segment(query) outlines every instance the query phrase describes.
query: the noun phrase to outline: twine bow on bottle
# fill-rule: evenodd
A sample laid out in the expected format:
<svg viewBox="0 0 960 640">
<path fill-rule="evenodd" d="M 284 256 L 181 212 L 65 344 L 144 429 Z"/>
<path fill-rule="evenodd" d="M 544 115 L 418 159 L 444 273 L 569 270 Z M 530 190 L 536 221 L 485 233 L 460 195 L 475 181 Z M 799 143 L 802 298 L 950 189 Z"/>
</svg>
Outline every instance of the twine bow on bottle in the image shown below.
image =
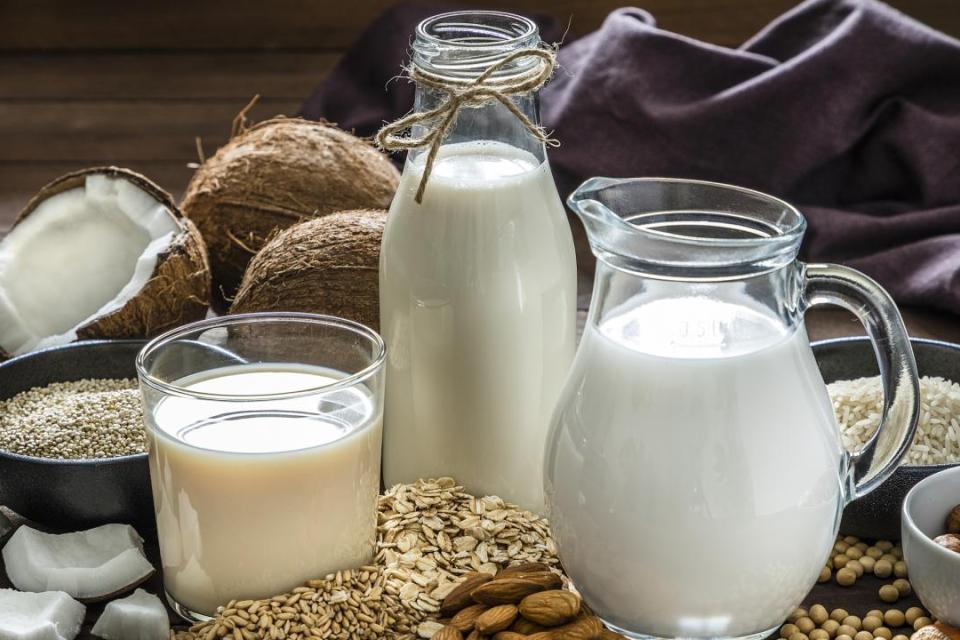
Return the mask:
<svg viewBox="0 0 960 640">
<path fill-rule="evenodd" d="M 429 148 L 415 201 L 421 203 L 428 179 L 443 141 L 456 119 L 459 110 L 464 106 L 475 107 L 497 101 L 507 108 L 539 142 L 552 146 L 558 146 L 559 142 L 540 126 L 534 122 L 515 105 L 511 97 L 539 90 L 553 74 L 556 64 L 556 55 L 551 49 L 528 48 L 513 52 L 489 67 L 473 80 L 462 80 L 436 75 L 412 65 L 408 72 L 410 79 L 423 86 L 440 91 L 446 94 L 438 106 L 427 111 L 411 113 L 381 128 L 375 136 L 376 144 L 385 151 L 407 150 Z M 528 57 L 540 58 L 539 64 L 529 71 L 504 78 L 494 78 L 496 73 L 514 61 Z M 428 129 L 421 137 L 403 134 L 421 123 Z"/>
</svg>

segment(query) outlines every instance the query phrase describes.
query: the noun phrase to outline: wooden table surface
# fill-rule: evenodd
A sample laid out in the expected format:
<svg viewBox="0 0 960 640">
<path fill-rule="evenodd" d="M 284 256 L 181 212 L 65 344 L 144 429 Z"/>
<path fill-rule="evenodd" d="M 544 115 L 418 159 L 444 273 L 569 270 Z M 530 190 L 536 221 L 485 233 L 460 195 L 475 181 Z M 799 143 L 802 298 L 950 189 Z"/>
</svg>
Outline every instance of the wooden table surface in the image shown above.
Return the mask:
<svg viewBox="0 0 960 640">
<path fill-rule="evenodd" d="M 833 582 L 815 585 L 802 605 L 806 607 L 819 603 L 823 605 L 829 610 L 836 608 L 846 609 L 850 614 L 861 617 L 871 609 L 885 609 L 895 607 L 904 610 L 912 606 L 921 606 L 915 595 L 903 598 L 894 605 L 886 604 L 879 599 L 878 590 L 881 585 L 890 583 L 891 579 L 882 580 L 871 575 L 860 578 L 852 587 L 842 587 Z M 103 610 L 105 603 L 88 605 L 84 625 L 78 640 L 88 640 L 95 637 L 88 633 Z M 156 567 L 160 567 L 159 553 L 153 534 L 144 532 L 146 539 L 145 550 L 150 561 Z M 163 598 L 161 575 L 159 571 L 140 587 Z M 173 629 L 184 629 L 189 626 L 168 608 L 168 613 Z M 0 557 L 0 588 L 12 588 Z M 9 510 L 3 509 L 3 513 L 12 519 L 16 525 L 22 524 L 22 520 Z M 901 629 L 893 632 L 910 635 L 910 629 Z M 762 563 L 763 557 L 756 560 Z"/>
</svg>

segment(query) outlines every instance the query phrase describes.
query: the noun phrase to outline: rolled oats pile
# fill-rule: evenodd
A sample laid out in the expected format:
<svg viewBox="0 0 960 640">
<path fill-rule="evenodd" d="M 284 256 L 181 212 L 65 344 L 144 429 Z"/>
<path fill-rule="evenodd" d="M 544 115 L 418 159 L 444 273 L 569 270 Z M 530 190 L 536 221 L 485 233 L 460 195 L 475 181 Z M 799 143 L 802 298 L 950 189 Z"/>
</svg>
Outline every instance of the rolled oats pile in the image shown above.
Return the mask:
<svg viewBox="0 0 960 640">
<path fill-rule="evenodd" d="M 539 562 L 555 567 L 559 564 L 546 520 L 492 496 L 478 498 L 467 493 L 449 477 L 395 486 L 379 499 L 375 564 L 313 580 L 290 592 L 267 599 L 228 602 L 214 619 L 175 634 L 176 640 L 212 640 L 219 637 L 249 640 L 268 638 L 272 640 L 362 640 L 430 637 L 442 626 L 436 623 L 441 602 L 462 580 L 464 575 L 474 571 L 493 573 L 512 564 Z"/>
</svg>

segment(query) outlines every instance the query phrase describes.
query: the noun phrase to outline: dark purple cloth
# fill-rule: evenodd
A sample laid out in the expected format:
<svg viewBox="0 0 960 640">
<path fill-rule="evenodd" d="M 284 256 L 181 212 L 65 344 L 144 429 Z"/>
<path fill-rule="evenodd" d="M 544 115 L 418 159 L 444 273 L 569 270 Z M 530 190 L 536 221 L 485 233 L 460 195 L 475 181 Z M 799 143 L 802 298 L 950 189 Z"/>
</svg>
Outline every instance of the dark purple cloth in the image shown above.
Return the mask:
<svg viewBox="0 0 960 640">
<path fill-rule="evenodd" d="M 901 304 L 930 306 L 960 312 L 960 43 L 874 0 L 811 0 L 786 13 L 738 49 L 718 47 L 658 29 L 650 15 L 635 8 L 613 12 L 599 30 L 561 48 L 559 72 L 542 93 L 543 121 L 563 143 L 549 155 L 563 195 L 589 176 L 678 176 L 734 183 L 778 195 L 799 206 L 810 222 L 803 253 L 806 260 L 839 262 L 858 268 L 878 279 Z M 413 103 L 409 85 L 403 79 L 384 86 L 387 79 L 399 73 L 415 23 L 429 12 L 404 7 L 386 14 L 373 25 L 303 109 L 308 117 L 324 117 L 368 135 L 384 121 L 403 115 Z"/>
</svg>

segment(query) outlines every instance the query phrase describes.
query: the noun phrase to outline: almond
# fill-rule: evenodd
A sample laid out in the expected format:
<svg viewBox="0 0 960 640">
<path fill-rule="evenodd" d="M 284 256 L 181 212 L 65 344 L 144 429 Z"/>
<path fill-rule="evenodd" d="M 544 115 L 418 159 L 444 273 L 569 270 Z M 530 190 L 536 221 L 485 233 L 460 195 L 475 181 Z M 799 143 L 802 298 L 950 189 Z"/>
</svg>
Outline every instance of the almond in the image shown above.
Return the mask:
<svg viewBox="0 0 960 640">
<path fill-rule="evenodd" d="M 456 628 L 450 625 L 447 625 L 443 627 L 433 635 L 431 640 L 463 640 L 463 637 L 460 631 Z"/>
<path fill-rule="evenodd" d="M 527 636 L 523 634 L 518 633 L 514 631 L 501 631 L 493 635 L 493 640 L 527 640 Z"/>
<path fill-rule="evenodd" d="M 481 635 L 474 629 L 475 630 L 471 631 L 466 640 L 479 640 L 481 639 Z"/>
<path fill-rule="evenodd" d="M 549 572 L 550 570 L 546 564 L 534 562 L 509 566 L 501 570 L 497 576 L 499 578 L 510 577 L 514 574 L 527 574 L 543 572 Z"/>
<path fill-rule="evenodd" d="M 546 628 L 519 616 L 511 627 L 511 630 L 524 635 L 531 635 L 546 630 Z"/>
<path fill-rule="evenodd" d="M 580 611 L 581 601 L 578 595 L 571 592 L 562 590 L 550 590 L 532 594 L 523 599 L 519 606 L 519 610 L 523 617 L 538 624 L 548 627 L 553 627 L 567 623 L 576 618 Z"/>
<path fill-rule="evenodd" d="M 455 627 L 462 632 L 470 632 L 474 627 L 478 616 L 489 608 L 485 605 L 481 604 L 473 604 L 461 610 L 454 615 L 449 624 Z"/>
<path fill-rule="evenodd" d="M 482 635 L 491 635 L 497 632 L 505 630 L 515 621 L 518 615 L 518 607 L 512 604 L 507 604 L 492 607 L 480 614 L 475 623 L 475 629 Z"/>
<path fill-rule="evenodd" d="M 486 582 L 473 589 L 470 594 L 475 602 L 493 606 L 504 604 L 516 604 L 529 595 L 544 590 L 545 587 L 532 581 L 514 578 L 503 578 Z"/>
<path fill-rule="evenodd" d="M 581 615 L 570 623 L 549 630 L 550 636 L 552 640 L 598 640 L 603 632 L 603 626 L 598 617 L 590 615 Z"/>
<path fill-rule="evenodd" d="M 560 589 L 563 585 L 562 579 L 558 574 L 549 571 L 545 572 L 523 573 L 515 573 L 507 577 L 513 579 L 521 579 L 541 585 L 545 590 L 550 589 Z M 496 579 L 504 579 L 499 577 Z"/>
<path fill-rule="evenodd" d="M 614 632 L 604 628 L 601 632 L 599 639 L 602 640 L 627 640 L 625 636 Z"/>
<path fill-rule="evenodd" d="M 484 573 L 474 572 L 466 575 L 465 579 L 444 598 L 440 607 L 439 612 L 441 617 L 451 616 L 462 609 L 475 603 L 470 594 L 477 588 L 493 579 L 491 575 Z"/>
</svg>

